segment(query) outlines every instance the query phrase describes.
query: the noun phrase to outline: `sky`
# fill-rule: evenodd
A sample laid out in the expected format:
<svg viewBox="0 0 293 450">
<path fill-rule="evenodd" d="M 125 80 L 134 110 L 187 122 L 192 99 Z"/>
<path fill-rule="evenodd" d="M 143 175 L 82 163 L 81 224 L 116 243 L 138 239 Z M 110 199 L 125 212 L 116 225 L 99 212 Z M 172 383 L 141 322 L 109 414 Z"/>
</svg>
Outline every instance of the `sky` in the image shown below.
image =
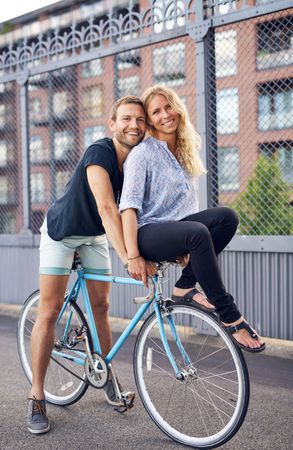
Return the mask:
<svg viewBox="0 0 293 450">
<path fill-rule="evenodd" d="M 5 0 L 5 6 L 0 7 L 0 23 L 13 18 L 35 10 L 56 2 L 56 0 L 52 1 L 48 0 Z"/>
</svg>

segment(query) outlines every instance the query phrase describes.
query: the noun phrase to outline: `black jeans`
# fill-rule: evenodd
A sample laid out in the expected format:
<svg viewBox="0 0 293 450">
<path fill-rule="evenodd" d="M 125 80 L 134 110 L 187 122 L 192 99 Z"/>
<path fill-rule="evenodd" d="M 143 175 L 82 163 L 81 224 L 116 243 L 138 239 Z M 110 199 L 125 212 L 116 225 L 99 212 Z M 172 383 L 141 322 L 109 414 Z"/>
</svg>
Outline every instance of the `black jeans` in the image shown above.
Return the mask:
<svg viewBox="0 0 293 450">
<path fill-rule="evenodd" d="M 138 230 L 138 243 L 141 254 L 145 259 L 158 262 L 173 259 L 178 256 L 190 254 L 190 262 L 183 270 L 180 278 L 175 286 L 181 288 L 193 288 L 197 280 L 210 301 L 215 307 L 221 321 L 230 323 L 239 319 L 241 315 L 231 295 L 227 293 L 223 283 L 217 259 L 217 255 L 225 248 L 235 234 L 238 224 L 238 219 L 234 211 L 226 207 L 213 208 L 191 215 L 180 221 L 151 224 L 146 225 Z"/>
</svg>

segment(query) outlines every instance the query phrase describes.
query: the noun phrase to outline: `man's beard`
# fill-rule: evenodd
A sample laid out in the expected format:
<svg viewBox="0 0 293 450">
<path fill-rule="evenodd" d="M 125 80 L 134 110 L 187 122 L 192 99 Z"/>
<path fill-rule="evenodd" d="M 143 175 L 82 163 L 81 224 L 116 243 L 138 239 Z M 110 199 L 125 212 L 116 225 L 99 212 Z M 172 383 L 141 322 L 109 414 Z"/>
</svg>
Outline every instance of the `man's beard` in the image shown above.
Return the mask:
<svg viewBox="0 0 293 450">
<path fill-rule="evenodd" d="M 141 135 L 141 136 L 135 144 L 129 144 L 125 139 L 123 134 L 121 133 L 117 133 L 115 137 L 116 137 L 117 141 L 125 148 L 129 150 L 130 150 L 139 144 L 144 138 L 144 134 Z"/>
</svg>

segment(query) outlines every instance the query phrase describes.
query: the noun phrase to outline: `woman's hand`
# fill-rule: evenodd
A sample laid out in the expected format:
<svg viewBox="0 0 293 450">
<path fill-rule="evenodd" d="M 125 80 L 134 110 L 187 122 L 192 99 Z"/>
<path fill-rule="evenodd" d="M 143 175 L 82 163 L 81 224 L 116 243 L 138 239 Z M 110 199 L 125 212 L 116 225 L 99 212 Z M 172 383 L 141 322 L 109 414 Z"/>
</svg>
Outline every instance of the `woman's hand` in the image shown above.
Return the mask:
<svg viewBox="0 0 293 450">
<path fill-rule="evenodd" d="M 127 269 L 130 276 L 135 279 L 143 281 L 145 287 L 148 287 L 148 283 L 147 278 L 153 276 L 157 273 L 157 267 L 155 263 L 149 261 L 145 261 L 143 257 L 139 257 L 128 261 L 128 267 Z"/>
<path fill-rule="evenodd" d="M 143 281 L 145 287 L 148 287 L 147 278 L 148 273 L 147 272 L 147 262 L 140 256 L 134 259 L 128 260 L 128 267 L 127 269 L 130 276 L 135 279 Z"/>
</svg>

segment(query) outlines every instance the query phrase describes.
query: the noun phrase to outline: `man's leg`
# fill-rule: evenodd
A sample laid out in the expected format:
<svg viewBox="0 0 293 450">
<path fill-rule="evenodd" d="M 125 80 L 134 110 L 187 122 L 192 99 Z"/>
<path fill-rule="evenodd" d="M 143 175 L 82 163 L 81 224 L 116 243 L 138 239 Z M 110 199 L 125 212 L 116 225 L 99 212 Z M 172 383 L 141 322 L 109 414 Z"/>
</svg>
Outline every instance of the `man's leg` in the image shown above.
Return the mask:
<svg viewBox="0 0 293 450">
<path fill-rule="evenodd" d="M 28 398 L 29 400 L 27 422 L 27 427 L 30 432 L 34 434 L 40 434 L 49 431 L 50 427 L 46 411 L 46 407 L 44 391 L 44 382 L 54 341 L 54 333 L 55 323 L 63 303 L 68 275 L 58 276 L 60 275 L 40 275 L 40 300 L 35 324 L 32 331 L 31 341 L 32 355 L 32 386 Z"/>
<path fill-rule="evenodd" d="M 111 283 L 91 280 L 87 280 L 87 287 L 90 299 L 94 317 L 95 323 L 97 330 L 103 356 L 106 356 L 110 350 L 112 346 L 112 334 L 110 326 L 109 317 L 109 296 Z"/>
<path fill-rule="evenodd" d="M 32 385 L 29 397 L 39 399 L 44 399 L 44 381 L 54 341 L 54 331 L 55 323 L 63 303 L 68 277 L 69 276 L 45 275 L 40 275 L 40 301 L 36 321 L 32 331 L 31 341 L 32 353 Z"/>
</svg>

